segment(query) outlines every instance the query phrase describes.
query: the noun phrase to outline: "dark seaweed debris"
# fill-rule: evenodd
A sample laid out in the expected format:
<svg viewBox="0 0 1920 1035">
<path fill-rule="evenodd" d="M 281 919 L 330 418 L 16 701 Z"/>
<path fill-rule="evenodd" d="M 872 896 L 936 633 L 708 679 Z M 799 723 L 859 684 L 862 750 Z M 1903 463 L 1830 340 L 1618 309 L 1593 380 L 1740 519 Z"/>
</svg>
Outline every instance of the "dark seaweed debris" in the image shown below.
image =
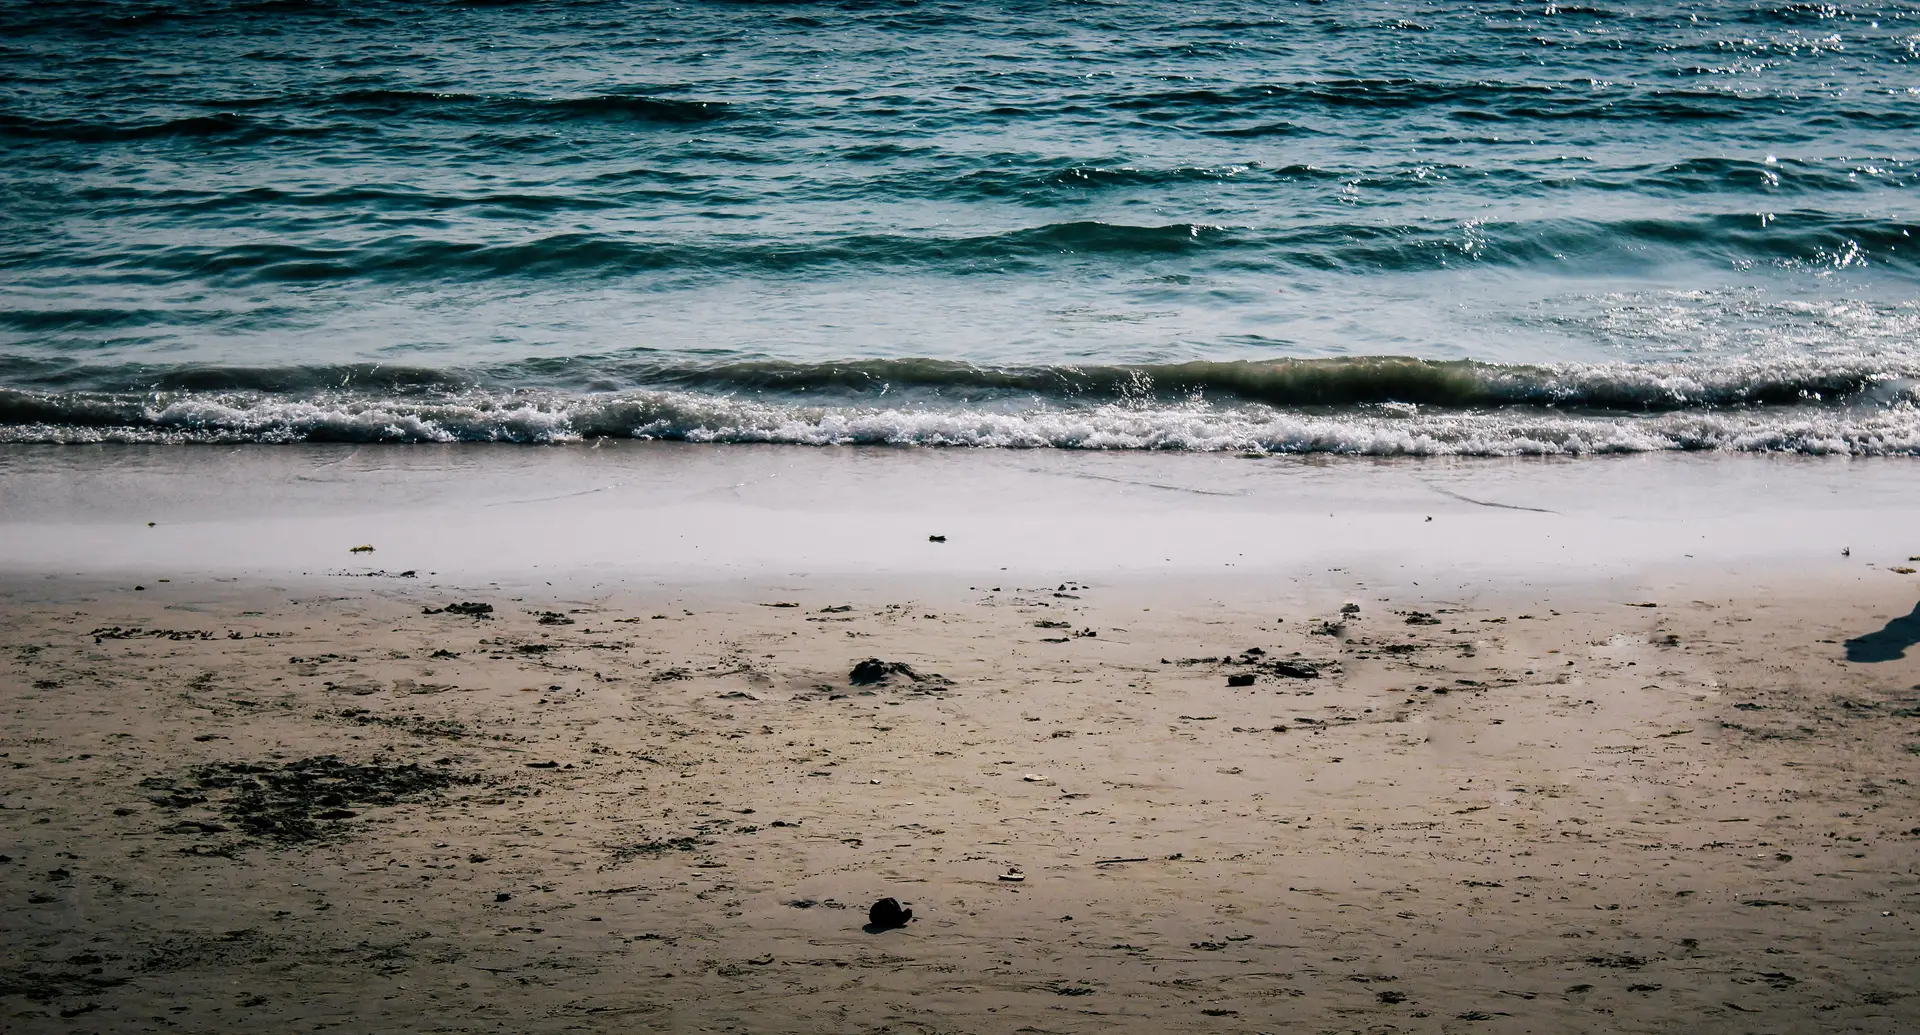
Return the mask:
<svg viewBox="0 0 1920 1035">
<path fill-rule="evenodd" d="M 494 609 L 490 604 L 475 602 L 459 602 L 440 608 L 423 607 L 423 614 L 438 614 L 443 613 L 469 616 L 479 619 L 489 619 Z"/>
<path fill-rule="evenodd" d="M 356 808 L 387 806 L 424 797 L 458 784 L 473 782 L 472 777 L 414 764 L 359 764 L 326 754 L 284 763 L 219 763 L 193 768 L 186 779 L 148 778 L 142 786 L 173 792 L 169 797 L 155 800 L 163 806 L 177 808 L 214 798 L 212 807 L 249 836 L 271 841 L 297 843 L 328 839 L 341 833 L 339 822 L 357 816 Z"/>
<path fill-rule="evenodd" d="M 713 840 L 690 836 L 640 842 L 615 844 L 607 846 L 611 866 L 617 866 L 637 858 L 651 858 L 660 856 L 672 851 L 691 852 L 704 846 L 713 844 Z"/>
<path fill-rule="evenodd" d="M 174 641 L 193 640 L 211 640 L 215 637 L 210 631 L 190 630 L 149 629 L 141 627 L 106 626 L 94 629 L 89 635 L 93 636 L 96 643 L 109 639 L 162 638 Z"/>
<path fill-rule="evenodd" d="M 951 685 L 951 681 L 936 673 L 921 674 L 904 662 L 889 662 L 874 658 L 868 658 L 855 664 L 849 672 L 849 681 L 856 685 L 887 684 L 894 676 L 901 676 L 916 684 Z"/>
</svg>

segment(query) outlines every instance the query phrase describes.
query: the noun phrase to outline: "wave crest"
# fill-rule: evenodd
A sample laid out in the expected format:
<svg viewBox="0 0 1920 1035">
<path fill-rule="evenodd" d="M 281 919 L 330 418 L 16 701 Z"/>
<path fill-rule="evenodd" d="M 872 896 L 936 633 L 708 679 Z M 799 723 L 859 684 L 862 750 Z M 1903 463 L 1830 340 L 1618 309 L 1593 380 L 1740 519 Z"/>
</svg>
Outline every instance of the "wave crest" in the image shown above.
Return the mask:
<svg viewBox="0 0 1920 1035">
<path fill-rule="evenodd" d="M 1032 406 L 1014 410 L 902 406 L 810 406 L 669 390 L 583 395 L 471 391 L 420 399 L 333 391 L 290 399 L 252 392 L 178 393 L 141 396 L 0 390 L 0 443 L 571 442 L 597 438 L 653 439 L 708 443 L 1207 451 L 1433 456 L 1578 455 L 1669 450 L 1717 450 L 1859 455 L 1920 455 L 1920 409 L 1911 398 L 1872 408 L 1789 407 L 1628 415 L 1583 415 L 1530 408 L 1445 412 L 1387 406 L 1312 414 L 1255 404 Z"/>
</svg>

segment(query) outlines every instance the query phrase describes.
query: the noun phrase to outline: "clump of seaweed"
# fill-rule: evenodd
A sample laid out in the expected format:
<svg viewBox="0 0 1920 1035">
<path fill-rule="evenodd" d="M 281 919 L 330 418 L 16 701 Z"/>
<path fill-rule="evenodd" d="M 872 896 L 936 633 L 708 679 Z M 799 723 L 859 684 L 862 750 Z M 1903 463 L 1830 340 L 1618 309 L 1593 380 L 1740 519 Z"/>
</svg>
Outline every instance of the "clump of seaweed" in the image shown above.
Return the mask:
<svg viewBox="0 0 1920 1035">
<path fill-rule="evenodd" d="M 361 815 L 357 810 L 422 799 L 458 784 L 473 782 L 473 778 L 436 766 L 348 762 L 331 754 L 282 763 L 217 763 L 193 768 L 184 780 L 161 777 L 143 780 L 143 786 L 168 793 L 153 800 L 170 809 L 211 800 L 211 807 L 251 837 L 288 844 L 325 840 L 342 835 L 345 821 Z"/>
</svg>

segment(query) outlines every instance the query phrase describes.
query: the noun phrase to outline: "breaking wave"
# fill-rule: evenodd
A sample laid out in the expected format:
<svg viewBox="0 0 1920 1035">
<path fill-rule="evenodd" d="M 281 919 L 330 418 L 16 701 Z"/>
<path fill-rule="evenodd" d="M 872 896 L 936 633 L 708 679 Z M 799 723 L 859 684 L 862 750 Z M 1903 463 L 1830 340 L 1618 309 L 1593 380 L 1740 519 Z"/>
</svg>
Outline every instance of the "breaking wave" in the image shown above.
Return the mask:
<svg viewBox="0 0 1920 1035">
<path fill-rule="evenodd" d="M 710 443 L 1219 451 L 1385 455 L 1522 455 L 1707 450 L 1873 455 L 1920 455 L 1920 370 L 1829 360 L 1527 366 L 1377 358 L 1130 366 L 997 368 L 928 360 L 865 360 L 837 364 L 741 363 L 686 369 L 611 358 L 570 376 L 591 383 L 647 382 L 602 390 L 510 387 L 518 379 L 559 380 L 537 361 L 465 373 L 373 367 L 123 370 L 118 377 L 145 383 L 139 390 L 0 389 L 0 443 L 571 442 L 602 437 Z M 76 381 L 76 370 L 12 370 L 14 383 Z"/>
</svg>

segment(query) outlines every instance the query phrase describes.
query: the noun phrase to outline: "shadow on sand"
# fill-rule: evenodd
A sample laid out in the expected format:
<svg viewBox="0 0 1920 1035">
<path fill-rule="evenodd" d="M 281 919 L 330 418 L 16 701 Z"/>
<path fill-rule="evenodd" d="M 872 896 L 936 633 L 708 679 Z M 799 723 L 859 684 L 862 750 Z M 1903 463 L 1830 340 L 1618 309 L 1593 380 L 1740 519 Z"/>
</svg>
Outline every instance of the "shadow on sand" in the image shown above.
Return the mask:
<svg viewBox="0 0 1920 1035">
<path fill-rule="evenodd" d="M 1904 656 L 1908 648 L 1920 643 L 1920 603 L 1909 614 L 1892 619 L 1881 630 L 1848 640 L 1845 644 L 1847 660 L 1851 662 L 1878 663 L 1899 659 Z"/>
</svg>

